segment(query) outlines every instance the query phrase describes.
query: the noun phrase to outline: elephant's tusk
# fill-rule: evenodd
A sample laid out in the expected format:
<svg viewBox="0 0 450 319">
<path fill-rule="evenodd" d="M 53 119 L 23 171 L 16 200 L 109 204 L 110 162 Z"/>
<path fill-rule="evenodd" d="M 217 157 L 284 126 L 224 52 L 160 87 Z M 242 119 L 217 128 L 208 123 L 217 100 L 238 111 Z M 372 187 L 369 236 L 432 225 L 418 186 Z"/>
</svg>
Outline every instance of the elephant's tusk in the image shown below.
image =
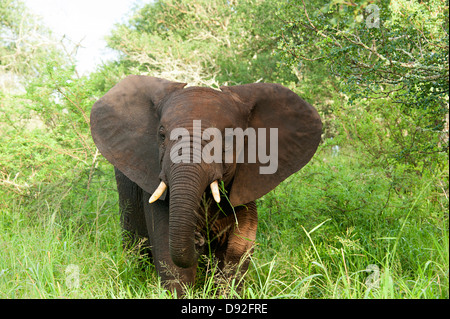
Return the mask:
<svg viewBox="0 0 450 319">
<path fill-rule="evenodd" d="M 152 203 L 159 199 L 160 197 L 164 192 L 167 188 L 167 186 L 162 180 L 160 184 L 158 187 L 152 195 L 149 200 L 149 203 Z"/>
<path fill-rule="evenodd" d="M 218 203 L 220 202 L 220 194 L 218 186 L 218 182 L 216 179 L 214 182 L 210 184 L 211 189 L 214 200 Z"/>
</svg>

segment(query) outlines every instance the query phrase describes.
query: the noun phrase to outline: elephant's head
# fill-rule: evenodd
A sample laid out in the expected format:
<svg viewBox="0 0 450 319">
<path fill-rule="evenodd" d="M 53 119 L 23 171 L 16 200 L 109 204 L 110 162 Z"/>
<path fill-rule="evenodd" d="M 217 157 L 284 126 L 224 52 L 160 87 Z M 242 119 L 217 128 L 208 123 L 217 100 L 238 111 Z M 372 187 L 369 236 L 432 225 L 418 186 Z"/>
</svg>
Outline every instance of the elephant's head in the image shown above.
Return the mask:
<svg viewBox="0 0 450 319">
<path fill-rule="evenodd" d="M 127 76 L 94 104 L 91 114 L 91 129 L 93 138 L 98 148 L 105 158 L 149 194 L 153 194 L 151 201 L 155 201 L 168 187 L 169 213 L 169 231 L 170 253 L 175 264 L 181 267 L 190 267 L 198 257 L 195 248 L 196 215 L 204 192 L 211 196 L 209 185 L 213 185 L 213 195 L 217 202 L 219 198 L 215 181 L 223 181 L 228 193 L 231 204 L 235 206 L 248 203 L 262 196 L 274 188 L 283 180 L 304 166 L 313 157 L 321 138 L 322 124 L 319 116 L 315 109 L 287 88 L 277 84 L 258 83 L 226 87 L 221 87 L 221 91 L 198 87 L 184 88 L 186 84 L 145 76 Z M 240 128 L 247 135 L 242 145 L 237 145 L 238 138 L 230 133 L 238 133 Z M 271 152 L 271 163 L 260 159 Z M 270 169 L 264 171 L 260 169 L 269 165 Z M 231 141 L 236 141 L 234 149 Z M 258 147 L 265 150 L 259 153 Z"/>
</svg>

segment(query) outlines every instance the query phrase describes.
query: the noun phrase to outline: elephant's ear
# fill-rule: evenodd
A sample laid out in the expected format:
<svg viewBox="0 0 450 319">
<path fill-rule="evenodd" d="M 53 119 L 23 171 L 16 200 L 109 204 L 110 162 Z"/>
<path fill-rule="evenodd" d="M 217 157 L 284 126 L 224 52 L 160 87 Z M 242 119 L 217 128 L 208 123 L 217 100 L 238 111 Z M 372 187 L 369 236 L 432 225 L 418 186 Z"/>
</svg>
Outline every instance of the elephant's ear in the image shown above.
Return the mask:
<svg viewBox="0 0 450 319">
<path fill-rule="evenodd" d="M 100 152 L 107 160 L 148 193 L 153 193 L 159 183 L 160 164 L 158 154 L 157 132 L 159 124 L 159 119 L 157 109 L 158 104 L 167 96 L 175 91 L 183 88 L 187 84 L 168 81 L 160 78 L 133 75 L 127 77 L 118 83 L 93 105 L 90 117 L 91 133 L 94 141 Z"/>
<path fill-rule="evenodd" d="M 253 83 L 239 86 L 221 87 L 222 92 L 231 94 L 237 102 L 250 109 L 248 127 L 254 128 L 258 137 L 258 142 L 261 137 L 259 133 L 265 131 L 258 128 L 265 128 L 266 138 L 266 155 L 278 151 L 278 164 L 276 172 L 272 174 L 261 174 L 260 168 L 269 164 L 260 164 L 259 160 L 254 163 L 238 163 L 230 194 L 230 201 L 234 206 L 250 202 L 266 194 L 289 176 L 307 164 L 315 153 L 321 139 L 322 125 L 318 112 L 309 104 L 292 91 L 278 84 L 260 83 Z M 269 136 L 270 128 L 278 128 L 278 149 L 270 150 Z M 249 151 L 258 153 L 256 145 L 248 145 L 248 139 L 244 149 L 246 157 Z"/>
</svg>

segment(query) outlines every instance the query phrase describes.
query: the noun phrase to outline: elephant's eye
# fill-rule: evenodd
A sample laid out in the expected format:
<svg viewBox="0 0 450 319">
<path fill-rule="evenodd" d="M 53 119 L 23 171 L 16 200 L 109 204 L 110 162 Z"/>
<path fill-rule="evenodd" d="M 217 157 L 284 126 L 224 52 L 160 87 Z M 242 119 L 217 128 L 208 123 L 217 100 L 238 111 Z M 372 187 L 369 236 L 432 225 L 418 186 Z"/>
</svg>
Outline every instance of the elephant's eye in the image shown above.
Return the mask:
<svg viewBox="0 0 450 319">
<path fill-rule="evenodd" d="M 165 131 L 163 127 L 160 127 L 159 130 L 159 137 L 161 141 L 164 141 L 165 139 Z"/>
</svg>

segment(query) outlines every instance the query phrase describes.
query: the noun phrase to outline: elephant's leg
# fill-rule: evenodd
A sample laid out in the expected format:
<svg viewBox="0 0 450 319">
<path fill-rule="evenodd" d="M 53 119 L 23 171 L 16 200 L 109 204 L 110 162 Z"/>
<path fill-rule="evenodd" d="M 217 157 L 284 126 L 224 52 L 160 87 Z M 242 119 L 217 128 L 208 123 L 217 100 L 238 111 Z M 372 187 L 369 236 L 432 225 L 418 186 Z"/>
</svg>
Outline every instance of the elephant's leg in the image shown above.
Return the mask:
<svg viewBox="0 0 450 319">
<path fill-rule="evenodd" d="M 169 246 L 169 206 L 168 202 L 162 200 L 158 200 L 151 204 L 148 204 L 150 194 L 144 193 L 145 211 L 146 222 L 149 236 L 153 259 L 157 271 L 162 281 L 166 287 L 172 291 L 176 290 L 178 296 L 184 295 L 184 285 L 191 286 L 194 284 L 197 266 L 196 262 L 191 268 L 180 268 L 174 264 L 170 255 Z"/>
<path fill-rule="evenodd" d="M 150 258 L 150 253 L 148 239 L 148 235 L 145 221 L 143 201 L 142 203 L 143 192 L 140 187 L 125 176 L 122 172 L 115 168 L 115 173 L 119 198 L 119 205 L 121 216 L 121 224 L 123 231 L 123 245 L 125 249 L 133 249 L 136 245 L 140 245 L 140 253 L 148 253 Z"/>
<path fill-rule="evenodd" d="M 243 206 L 235 207 L 236 217 L 238 221 L 238 225 L 234 224 L 228 239 L 227 247 L 223 259 L 224 257 L 223 265 L 225 272 L 230 271 L 230 276 L 238 271 L 241 275 L 247 271 L 250 261 L 250 254 L 252 254 L 254 242 L 256 238 L 257 224 L 258 222 L 256 205 L 253 201 Z"/>
</svg>

